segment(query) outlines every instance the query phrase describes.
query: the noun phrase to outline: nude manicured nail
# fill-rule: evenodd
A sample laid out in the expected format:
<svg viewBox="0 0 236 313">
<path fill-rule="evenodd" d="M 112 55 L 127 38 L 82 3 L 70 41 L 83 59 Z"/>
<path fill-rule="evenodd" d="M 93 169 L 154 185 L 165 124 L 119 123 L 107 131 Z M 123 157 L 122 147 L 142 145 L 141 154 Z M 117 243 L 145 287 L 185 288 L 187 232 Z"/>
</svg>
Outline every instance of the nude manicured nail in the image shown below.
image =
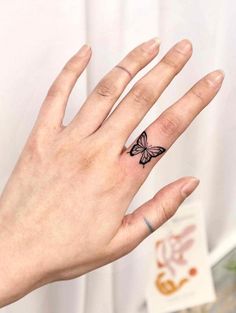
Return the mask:
<svg viewBox="0 0 236 313">
<path fill-rule="evenodd" d="M 216 86 L 222 83 L 224 79 L 224 77 L 225 75 L 223 70 L 217 70 L 207 75 L 207 80 L 211 85 Z"/>
<path fill-rule="evenodd" d="M 184 183 L 184 185 L 181 189 L 181 193 L 184 198 L 188 197 L 196 188 L 199 184 L 200 180 L 194 177 L 190 179 L 189 179 L 185 185 Z"/>
<path fill-rule="evenodd" d="M 152 52 L 157 51 L 160 44 L 160 39 L 157 37 L 155 37 L 146 42 L 142 44 L 142 48 L 146 51 L 148 52 Z"/>
<path fill-rule="evenodd" d="M 190 41 L 186 39 L 184 39 L 182 40 L 175 45 L 175 49 L 179 50 L 180 52 L 184 53 L 188 52 L 192 50 L 192 45 Z"/>
<path fill-rule="evenodd" d="M 86 56 L 90 50 L 90 46 L 86 44 L 85 44 L 79 49 L 78 54 L 82 56 Z"/>
</svg>

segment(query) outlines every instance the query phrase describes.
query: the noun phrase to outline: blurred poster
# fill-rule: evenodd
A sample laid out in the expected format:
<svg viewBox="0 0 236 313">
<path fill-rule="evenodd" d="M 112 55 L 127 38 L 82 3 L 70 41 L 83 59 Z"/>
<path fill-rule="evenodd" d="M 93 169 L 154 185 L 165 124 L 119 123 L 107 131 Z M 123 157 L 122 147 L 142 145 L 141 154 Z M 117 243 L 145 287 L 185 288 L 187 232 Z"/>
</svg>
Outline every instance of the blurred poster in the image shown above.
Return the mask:
<svg viewBox="0 0 236 313">
<path fill-rule="evenodd" d="M 216 292 L 216 301 L 211 304 L 199 306 L 192 309 L 183 310 L 178 312 L 179 313 L 236 313 L 236 248 L 234 248 L 221 259 L 217 264 L 213 266 L 213 278 L 215 286 Z"/>
<path fill-rule="evenodd" d="M 149 313 L 172 313 L 180 310 L 215 301 L 215 294 L 209 261 L 207 248 L 205 228 L 201 205 L 183 205 L 173 217 L 154 234 L 154 243 L 152 260 L 150 262 L 150 275 L 147 290 L 147 304 Z"/>
</svg>

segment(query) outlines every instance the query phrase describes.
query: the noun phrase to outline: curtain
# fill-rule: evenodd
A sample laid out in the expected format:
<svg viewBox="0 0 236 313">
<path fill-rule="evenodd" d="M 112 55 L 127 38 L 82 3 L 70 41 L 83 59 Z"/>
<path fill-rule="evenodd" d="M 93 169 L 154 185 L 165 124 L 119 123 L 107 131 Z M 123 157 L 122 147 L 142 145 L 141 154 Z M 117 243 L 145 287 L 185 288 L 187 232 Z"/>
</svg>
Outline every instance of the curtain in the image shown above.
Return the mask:
<svg viewBox="0 0 236 313">
<path fill-rule="evenodd" d="M 236 55 L 235 29 L 236 3 L 232 0 L 200 0 L 196 1 L 162 0 L 111 0 L 52 0 L 48 1 L 38 0 L 2 0 L 0 4 L 0 38 L 1 42 L 0 65 L 0 189 L 5 184 L 33 125 L 41 104 L 50 84 L 66 61 L 85 42 L 92 46 L 93 55 L 87 70 L 79 80 L 70 98 L 65 119 L 68 123 L 100 78 L 117 63 L 134 46 L 155 36 L 159 36 L 162 42 L 159 56 L 137 75 L 127 88 L 124 94 L 129 91 L 134 82 L 145 74 L 176 41 L 187 38 L 193 42 L 194 52 L 191 60 L 164 93 L 150 111 L 129 140 L 133 139 L 166 108 L 186 92 L 193 83 L 209 71 L 219 68 L 225 69 L 226 77 L 222 89 L 218 95 L 168 152 L 149 177 L 128 210 L 131 211 L 149 198 L 159 189 L 167 183 L 185 175 L 194 175 L 200 178 L 202 184 L 188 202 L 198 201 L 204 210 L 210 252 L 215 250 L 232 232 L 236 226 L 235 182 L 236 176 L 235 164 L 236 156 L 235 138 L 236 134 L 236 97 L 235 93 Z M 127 256 L 113 263 L 74 280 L 54 283 L 36 290 L 19 301 L 2 309 L 2 313 L 66 313 L 147 313 L 145 296 L 151 241 L 150 236 L 140 246 Z"/>
</svg>

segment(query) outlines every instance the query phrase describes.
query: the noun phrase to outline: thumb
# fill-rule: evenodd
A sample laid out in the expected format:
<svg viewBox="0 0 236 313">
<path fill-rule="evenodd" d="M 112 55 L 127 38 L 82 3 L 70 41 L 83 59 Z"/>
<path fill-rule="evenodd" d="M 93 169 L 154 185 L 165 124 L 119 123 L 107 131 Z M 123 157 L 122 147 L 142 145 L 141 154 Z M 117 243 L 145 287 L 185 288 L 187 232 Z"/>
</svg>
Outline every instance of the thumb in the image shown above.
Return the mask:
<svg viewBox="0 0 236 313">
<path fill-rule="evenodd" d="M 198 179 L 194 177 L 185 177 L 171 183 L 163 188 L 151 199 L 138 208 L 132 213 L 125 216 L 121 225 L 117 233 L 113 238 L 111 243 L 115 251 L 120 254 L 117 258 L 133 250 L 137 245 L 169 219 L 173 215 L 184 200 L 195 190 L 199 183 Z"/>
</svg>

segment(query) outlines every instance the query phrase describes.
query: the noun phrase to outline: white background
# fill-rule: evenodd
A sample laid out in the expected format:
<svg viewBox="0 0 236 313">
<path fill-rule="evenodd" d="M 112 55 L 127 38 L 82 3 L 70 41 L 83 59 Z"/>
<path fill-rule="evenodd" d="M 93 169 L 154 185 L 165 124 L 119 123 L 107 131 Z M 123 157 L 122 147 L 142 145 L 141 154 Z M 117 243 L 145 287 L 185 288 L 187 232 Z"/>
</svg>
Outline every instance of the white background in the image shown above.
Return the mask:
<svg viewBox="0 0 236 313">
<path fill-rule="evenodd" d="M 130 211 L 154 194 L 164 184 L 184 175 L 195 175 L 201 179 L 201 185 L 189 202 L 200 199 L 204 206 L 209 246 L 211 251 L 218 247 L 222 241 L 229 236 L 236 225 L 236 206 L 235 202 L 236 188 L 236 148 L 235 144 L 236 128 L 236 97 L 235 93 L 236 47 L 236 3 L 232 0 L 200 0 L 196 1 L 164 0 L 46 0 L 0 0 L 0 7 L 0 189 L 4 186 L 31 129 L 47 89 L 58 72 L 67 60 L 85 41 L 92 46 L 93 56 L 87 71 L 82 77 L 74 90 L 69 103 L 66 118 L 67 122 L 76 113 L 85 98 L 100 78 L 126 54 L 134 46 L 155 36 L 159 36 L 162 41 L 160 56 L 174 43 L 183 38 L 190 38 L 194 47 L 194 53 L 190 62 L 161 97 L 132 137 L 136 135 L 165 108 L 180 96 L 198 79 L 209 71 L 222 67 L 227 75 L 222 90 L 212 103 L 197 119 L 171 149 L 148 179 L 131 206 Z M 37 290 L 16 303 L 0 310 L 7 313 L 41 312 L 46 313 L 146 313 L 144 301 L 150 244 L 150 240 L 146 239 L 142 245 L 129 255 L 114 263 L 73 281 L 56 283 Z M 143 74 L 161 57 L 157 57 L 134 81 Z"/>
</svg>

